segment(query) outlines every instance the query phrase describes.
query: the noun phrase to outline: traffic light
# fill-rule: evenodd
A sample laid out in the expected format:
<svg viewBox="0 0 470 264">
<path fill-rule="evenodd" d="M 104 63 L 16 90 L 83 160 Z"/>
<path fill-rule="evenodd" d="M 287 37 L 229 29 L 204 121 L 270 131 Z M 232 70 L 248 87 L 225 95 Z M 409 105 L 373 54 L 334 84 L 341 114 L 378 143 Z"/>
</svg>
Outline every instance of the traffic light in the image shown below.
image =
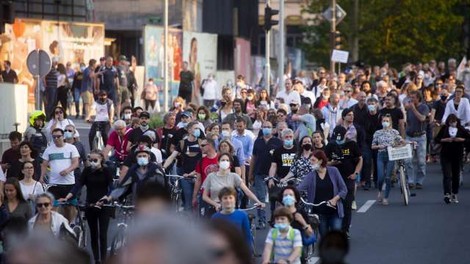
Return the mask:
<svg viewBox="0 0 470 264">
<path fill-rule="evenodd" d="M 280 12 L 277 10 L 272 9 L 269 5 L 266 5 L 265 9 L 264 20 L 264 28 L 267 32 L 268 31 L 272 28 L 272 26 L 279 24 L 277 20 L 273 20 L 273 16 L 278 14 Z"/>
<path fill-rule="evenodd" d="M 341 33 L 340 31 L 336 31 L 334 34 L 334 45 L 335 49 L 339 50 L 340 49 L 341 49 L 342 42 L 342 38 Z"/>
</svg>

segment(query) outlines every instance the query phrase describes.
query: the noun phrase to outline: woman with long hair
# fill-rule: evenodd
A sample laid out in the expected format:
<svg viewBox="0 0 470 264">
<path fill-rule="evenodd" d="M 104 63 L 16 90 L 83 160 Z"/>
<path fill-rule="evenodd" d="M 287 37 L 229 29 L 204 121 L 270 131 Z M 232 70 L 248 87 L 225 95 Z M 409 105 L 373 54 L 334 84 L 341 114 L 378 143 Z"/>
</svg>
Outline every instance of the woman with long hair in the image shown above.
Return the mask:
<svg viewBox="0 0 470 264">
<path fill-rule="evenodd" d="M 38 159 L 36 150 L 35 150 L 30 142 L 22 141 L 19 146 L 21 158 L 12 163 L 10 168 L 8 170 L 7 176 L 8 178 L 12 177 L 22 181 L 23 177 L 24 177 L 22 169 L 26 162 L 32 162 L 34 169 L 33 174 L 34 172 L 33 179 L 39 179 L 41 166 L 40 160 Z"/>
<path fill-rule="evenodd" d="M 435 142 L 441 145 L 440 159 L 443 176 L 444 202 L 448 204 L 452 202 L 457 203 L 459 202 L 457 196 L 459 192 L 460 182 L 460 175 L 462 166 L 463 152 L 466 142 L 468 142 L 470 135 L 460 123 L 460 121 L 455 114 L 450 114 L 447 118 L 445 124 L 441 129 L 435 138 Z"/>
<path fill-rule="evenodd" d="M 44 189 L 41 183 L 33 179 L 33 177 L 35 173 L 35 168 L 33 162 L 27 161 L 25 163 L 24 161 L 22 168 L 22 172 L 24 176 L 24 178 L 19 182 L 20 184 L 21 191 L 24 198 L 30 205 L 31 206 L 33 205 L 34 197 L 39 194 L 44 192 Z M 32 206 L 31 211 L 35 210 Z"/>
<path fill-rule="evenodd" d="M 230 141 L 229 139 L 225 139 L 221 141 L 220 142 L 218 148 L 218 153 L 227 153 L 231 155 L 232 156 L 233 166 L 231 166 L 231 172 L 233 172 L 239 175 L 241 175 L 241 166 L 238 157 L 235 152 L 235 149 L 233 145 Z"/>
<path fill-rule="evenodd" d="M 52 112 L 52 115 L 50 120 L 47 125 L 46 130 L 48 138 L 48 141 L 52 141 L 52 131 L 57 128 L 63 129 L 64 131 L 67 125 L 71 125 L 75 126 L 74 122 L 71 119 L 67 118 L 67 115 L 64 108 L 62 107 L 56 106 Z M 75 136 L 79 136 L 78 130 L 75 135 Z"/>
<path fill-rule="evenodd" d="M 31 209 L 29 205 L 23 196 L 20 185 L 18 179 L 14 178 L 8 178 L 4 184 L 5 204 L 7 205 L 9 214 L 9 218 L 22 218 L 25 222 L 31 218 L 32 214 Z"/>
<path fill-rule="evenodd" d="M 60 62 L 57 66 L 57 71 L 59 72 L 58 79 L 58 84 L 57 89 L 58 93 L 57 96 L 57 100 L 61 105 L 65 113 L 67 110 L 67 96 L 70 85 L 68 80 L 65 66 L 61 63 Z"/>
<path fill-rule="evenodd" d="M 256 107 L 259 107 L 263 105 L 269 109 L 275 106 L 274 105 L 274 104 L 269 97 L 267 90 L 268 89 L 262 88 L 264 89 L 259 90 L 257 97 L 256 103 Z"/>
</svg>

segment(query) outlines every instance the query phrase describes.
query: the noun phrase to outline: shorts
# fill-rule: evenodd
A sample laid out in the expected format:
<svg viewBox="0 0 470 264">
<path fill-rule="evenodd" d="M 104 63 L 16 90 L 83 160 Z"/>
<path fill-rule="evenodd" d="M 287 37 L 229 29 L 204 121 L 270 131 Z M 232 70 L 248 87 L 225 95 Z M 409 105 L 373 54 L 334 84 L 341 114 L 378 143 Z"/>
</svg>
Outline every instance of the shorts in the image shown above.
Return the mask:
<svg viewBox="0 0 470 264">
<path fill-rule="evenodd" d="M 57 200 L 61 198 L 65 198 L 70 191 L 71 191 L 74 186 L 73 184 L 71 185 L 53 185 L 50 187 L 49 187 L 47 191 L 54 195 L 55 200 L 54 205 L 55 208 L 56 206 L 57 208 L 58 204 Z M 69 201 L 71 205 L 75 205 L 78 204 L 78 200 L 79 199 L 75 198 L 70 200 Z"/>
<path fill-rule="evenodd" d="M 90 91 L 86 91 L 81 93 L 82 99 L 84 104 L 91 104 L 92 102 L 93 96 L 91 92 Z"/>
<path fill-rule="evenodd" d="M 122 87 L 118 87 L 116 90 L 116 94 L 115 97 L 116 101 L 114 102 L 115 106 L 115 107 L 119 105 L 121 105 L 122 99 L 122 89 L 123 91 Z"/>
</svg>

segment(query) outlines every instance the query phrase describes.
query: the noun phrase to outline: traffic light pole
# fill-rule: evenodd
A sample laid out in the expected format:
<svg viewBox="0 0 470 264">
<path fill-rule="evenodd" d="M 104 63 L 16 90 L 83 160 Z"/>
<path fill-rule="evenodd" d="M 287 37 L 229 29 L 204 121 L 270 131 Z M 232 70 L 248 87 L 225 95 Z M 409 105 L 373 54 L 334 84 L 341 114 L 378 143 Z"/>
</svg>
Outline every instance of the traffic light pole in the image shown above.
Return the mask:
<svg viewBox="0 0 470 264">
<path fill-rule="evenodd" d="M 278 68 L 278 87 L 284 86 L 283 79 L 285 73 L 284 68 L 285 61 L 284 63 L 285 57 L 285 33 L 284 12 L 284 0 L 279 0 L 279 38 L 280 38 L 279 43 L 279 47 Z"/>
<path fill-rule="evenodd" d="M 271 95 L 271 91 L 270 68 L 270 42 L 271 32 L 272 31 L 269 30 L 265 31 L 265 55 L 266 59 L 265 68 L 265 79 L 266 87 L 265 87 L 268 92 L 269 95 Z M 267 7 L 270 6 L 270 0 L 266 0 L 266 5 Z"/>
<path fill-rule="evenodd" d="M 330 63 L 330 71 L 331 73 L 335 73 L 335 62 L 331 60 L 331 55 L 335 47 L 335 43 L 336 23 L 336 0 L 331 0 L 331 5 L 332 5 L 331 9 L 332 13 L 330 33 L 331 44 Z"/>
<path fill-rule="evenodd" d="M 164 5 L 164 61 L 164 72 L 163 70 L 164 76 L 164 102 L 163 106 L 164 112 L 168 112 L 169 111 L 168 104 L 169 95 L 168 70 L 168 42 L 169 44 L 168 37 L 168 0 L 165 0 Z"/>
</svg>

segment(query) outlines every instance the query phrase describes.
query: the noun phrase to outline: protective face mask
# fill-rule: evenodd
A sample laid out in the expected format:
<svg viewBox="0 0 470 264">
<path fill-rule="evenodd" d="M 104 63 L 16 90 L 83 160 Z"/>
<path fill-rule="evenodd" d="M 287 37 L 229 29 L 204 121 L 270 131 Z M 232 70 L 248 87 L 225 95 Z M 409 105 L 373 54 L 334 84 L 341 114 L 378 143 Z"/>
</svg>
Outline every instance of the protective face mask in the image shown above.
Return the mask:
<svg viewBox="0 0 470 264">
<path fill-rule="evenodd" d="M 384 128 L 388 128 L 390 124 L 389 122 L 382 122 L 382 127 Z"/>
<path fill-rule="evenodd" d="M 293 146 L 293 140 L 291 139 L 289 140 L 284 140 L 284 146 L 289 147 Z"/>
<path fill-rule="evenodd" d="M 281 231 L 282 230 L 286 230 L 287 228 L 288 230 L 289 224 L 285 223 L 276 223 L 275 222 L 274 227 L 277 229 Z"/>
<path fill-rule="evenodd" d="M 452 137 L 456 137 L 456 136 L 458 129 L 455 127 L 449 127 L 449 135 Z"/>
<path fill-rule="evenodd" d="M 64 138 L 66 139 L 70 139 L 73 138 L 73 133 L 71 132 L 66 131 L 64 134 Z"/>
<path fill-rule="evenodd" d="M 83 72 L 86 68 L 87 67 L 82 67 L 79 69 Z"/>
<path fill-rule="evenodd" d="M 373 112 L 376 111 L 376 106 L 374 105 L 368 105 L 368 108 L 369 112 Z"/>
<path fill-rule="evenodd" d="M 224 138 L 230 137 L 230 132 L 226 130 L 222 130 L 222 133 L 221 133 Z"/>
<path fill-rule="evenodd" d="M 305 144 L 301 146 L 303 147 L 302 148 L 307 151 L 312 149 L 312 145 L 310 144 Z"/>
<path fill-rule="evenodd" d="M 271 135 L 272 131 L 272 129 L 270 128 L 263 128 L 262 131 L 264 136 L 266 136 Z"/>
<path fill-rule="evenodd" d="M 198 114 L 198 118 L 201 120 L 204 120 L 206 118 L 206 114 Z"/>
<path fill-rule="evenodd" d="M 295 204 L 295 199 L 294 197 L 290 195 L 287 195 L 283 197 L 282 202 L 285 206 L 290 206 Z"/>
<path fill-rule="evenodd" d="M 320 255 L 324 261 L 324 262 L 329 263 L 342 263 L 346 254 L 347 253 L 343 250 L 335 248 L 327 248 L 320 252 Z"/>
<path fill-rule="evenodd" d="M 100 163 L 96 162 L 90 162 L 90 165 L 92 169 L 96 169 L 100 167 Z"/>
<path fill-rule="evenodd" d="M 143 157 L 139 157 L 138 159 L 137 157 L 137 163 L 141 166 L 145 166 L 149 163 L 148 158 Z"/>
<path fill-rule="evenodd" d="M 345 139 L 341 140 L 336 140 L 336 143 L 340 145 L 345 143 Z"/>
<path fill-rule="evenodd" d="M 149 125 L 146 123 L 142 123 L 140 126 L 143 131 L 145 131 L 149 129 Z"/>
<path fill-rule="evenodd" d="M 320 165 L 318 164 L 313 164 L 312 167 L 315 171 L 318 171 L 320 169 Z"/>
<path fill-rule="evenodd" d="M 131 119 L 132 114 L 128 113 L 129 114 L 124 114 L 124 119 Z"/>
<path fill-rule="evenodd" d="M 219 163 L 219 167 L 222 169 L 226 170 L 230 168 L 230 162 L 228 161 L 220 161 Z"/>
<path fill-rule="evenodd" d="M 200 130 L 199 129 L 195 129 L 192 134 L 193 134 L 194 137 L 199 138 L 200 134 Z"/>
</svg>

